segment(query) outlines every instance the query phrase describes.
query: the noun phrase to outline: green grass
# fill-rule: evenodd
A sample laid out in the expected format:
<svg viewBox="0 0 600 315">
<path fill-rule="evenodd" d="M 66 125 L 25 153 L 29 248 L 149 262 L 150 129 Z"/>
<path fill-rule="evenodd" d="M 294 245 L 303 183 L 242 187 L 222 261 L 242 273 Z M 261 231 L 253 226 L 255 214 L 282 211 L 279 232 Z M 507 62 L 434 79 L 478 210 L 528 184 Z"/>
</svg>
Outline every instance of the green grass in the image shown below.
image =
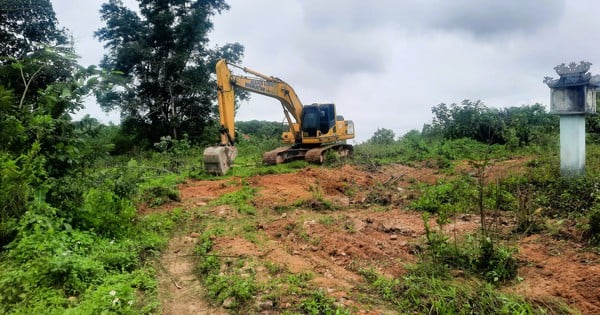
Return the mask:
<svg viewBox="0 0 600 315">
<path fill-rule="evenodd" d="M 372 270 L 361 270 L 362 274 L 369 284 L 367 290 L 394 306 L 400 313 L 431 314 L 544 314 L 544 310 L 536 308 L 519 296 L 501 293 L 495 290 L 494 286 L 474 280 L 454 279 L 449 275 L 431 271 L 438 267 L 432 265 L 420 263 L 419 265 L 410 266 L 408 273 L 400 278 L 393 278 L 385 277 Z"/>
<path fill-rule="evenodd" d="M 209 203 L 210 206 L 229 205 L 236 209 L 240 214 L 256 215 L 256 209 L 250 202 L 254 197 L 257 191 L 257 189 L 250 186 L 244 183 L 241 188 L 237 191 L 230 193 L 225 194 L 219 198 Z"/>
</svg>

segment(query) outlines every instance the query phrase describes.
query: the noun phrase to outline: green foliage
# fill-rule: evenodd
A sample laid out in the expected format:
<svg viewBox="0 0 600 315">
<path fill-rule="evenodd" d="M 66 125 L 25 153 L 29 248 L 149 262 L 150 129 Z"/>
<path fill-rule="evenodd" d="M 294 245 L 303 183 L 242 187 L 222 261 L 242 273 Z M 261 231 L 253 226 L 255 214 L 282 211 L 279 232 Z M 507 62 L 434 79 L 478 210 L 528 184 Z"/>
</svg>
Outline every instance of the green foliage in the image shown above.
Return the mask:
<svg viewBox="0 0 600 315">
<path fill-rule="evenodd" d="M 246 141 L 251 141 L 259 138 L 262 142 L 266 140 L 276 139 L 280 139 L 283 131 L 288 131 L 289 129 L 287 125 L 280 122 L 261 121 L 255 120 L 249 121 L 240 121 L 236 122 L 236 131 L 242 135 L 241 137 L 237 136 L 238 138 L 242 138 L 241 141 L 248 140 Z"/>
<path fill-rule="evenodd" d="M 354 152 L 354 159 L 355 163 L 369 164 L 376 164 L 401 163 L 410 165 L 420 161 L 425 161 L 428 167 L 445 168 L 449 168 L 454 160 L 465 159 L 471 159 L 481 157 L 486 151 L 491 158 L 497 158 L 507 156 L 509 153 L 500 145 L 488 145 L 469 138 L 451 139 L 441 139 L 433 137 L 429 134 L 423 133 L 423 134 L 413 130 L 394 142 L 390 143 L 377 145 L 370 142 L 369 141 L 356 146 Z"/>
<path fill-rule="evenodd" d="M 476 188 L 471 178 L 463 177 L 455 180 L 444 181 L 432 186 L 425 186 L 420 195 L 415 201 L 411 203 L 411 207 L 416 210 L 443 215 L 449 215 L 455 213 L 467 213 L 471 210 L 475 209 L 474 204 L 476 193 Z"/>
<path fill-rule="evenodd" d="M 516 278 L 517 272 L 517 262 L 513 255 L 513 251 L 505 247 L 497 245 L 488 237 L 481 236 L 477 238 L 471 237 L 467 237 L 464 242 L 455 241 L 453 244 L 449 242 L 449 238 L 438 229 L 432 229 L 428 222 L 428 216 L 424 214 L 424 221 L 428 250 L 427 254 L 431 259 L 432 264 L 438 268 L 456 268 L 473 273 L 481 277 L 490 283 L 497 284 Z M 445 269 L 441 269 L 442 273 Z"/>
<path fill-rule="evenodd" d="M 319 290 L 312 295 L 308 298 L 303 300 L 300 305 L 300 309 L 303 314 L 318 315 L 337 315 L 350 314 L 350 311 L 343 308 L 335 305 L 335 301 L 331 298 L 327 297 L 325 293 Z"/>
<path fill-rule="evenodd" d="M 131 222 L 135 214 L 135 208 L 130 200 L 121 198 L 112 192 L 95 188 L 91 188 L 84 196 L 84 201 L 81 209 L 74 218 L 73 222 L 78 226 L 87 230 L 91 230 L 103 235 L 115 237 L 125 234 L 126 230 L 131 226 Z"/>
<path fill-rule="evenodd" d="M 58 211 L 42 203 L 33 211 L 28 211 L 20 220 L 17 239 L 8 246 L 0 265 L 3 271 L 0 275 L 0 313 L 52 313 L 61 314 L 67 311 L 71 314 L 108 312 L 129 314 L 150 313 L 156 311 L 156 283 L 153 270 L 147 267 L 142 268 L 141 260 L 151 252 L 158 253 L 165 245 L 174 222 L 178 217 L 177 213 L 142 217 L 126 231 L 121 231 L 122 238 L 106 238 L 92 232 L 77 229 L 54 215 Z M 77 298 L 75 302 L 66 300 L 69 296 Z"/>
<path fill-rule="evenodd" d="M 390 144 L 394 143 L 395 139 L 395 135 L 393 131 L 389 129 L 383 128 L 378 128 L 373 135 L 367 142 L 372 144 L 379 145 L 383 145 Z"/>
<path fill-rule="evenodd" d="M 294 204 L 294 206 L 299 207 L 303 206 L 316 211 L 327 211 L 336 210 L 337 207 L 333 204 L 333 202 L 325 198 L 321 186 L 317 184 L 318 185 L 312 185 L 308 188 L 312 195 L 312 198 L 304 200 L 297 200 Z"/>
<path fill-rule="evenodd" d="M 585 213 L 594 207 L 600 192 L 600 182 L 597 176 L 588 173 L 587 175 L 576 177 L 569 177 L 557 176 L 553 178 L 548 178 L 543 181 L 538 182 L 534 182 L 538 189 L 537 202 L 546 209 L 547 214 L 562 215 L 573 213 Z"/>
<path fill-rule="evenodd" d="M 587 236 L 592 244 L 600 244 L 600 205 L 596 205 L 589 213 L 587 216 L 588 220 L 588 225 L 586 231 Z"/>
<path fill-rule="evenodd" d="M 558 133 L 558 119 L 557 115 L 552 115 L 546 112 L 545 107 L 539 103 L 532 105 L 526 105 L 518 107 L 511 107 L 500 110 L 500 115 L 507 127 L 504 137 L 509 147 L 533 145 L 545 145 L 552 144 L 554 139 Z"/>
<path fill-rule="evenodd" d="M 29 207 L 29 203 L 36 189 L 42 189 L 39 177 L 43 177 L 45 173 L 44 167 L 44 159 L 39 154 L 40 147 L 38 143 L 35 143 L 30 151 L 26 154 L 21 155 L 17 158 L 13 158 L 10 154 L 0 151 L 0 188 L 0 224 L 0 247 L 10 242 L 16 233 L 16 225 L 17 221 L 25 212 Z"/>
<path fill-rule="evenodd" d="M 410 267 L 408 273 L 400 278 L 387 278 L 378 274 L 372 270 L 362 270 L 362 274 L 369 283 L 372 291 L 384 300 L 393 304 L 402 313 L 445 314 L 529 314 L 546 313 L 541 309 L 536 309 L 519 296 L 511 295 L 497 292 L 490 284 L 480 283 L 465 283 L 463 279 L 459 281 L 446 277 L 441 277 L 430 273 L 431 264 L 421 264 Z"/>
<path fill-rule="evenodd" d="M 503 121 L 499 117 L 499 111 L 495 109 L 489 109 L 480 101 L 463 100 L 461 105 L 453 104 L 448 108 L 447 104 L 442 103 L 432 108 L 432 111 L 435 116 L 429 131 L 433 134 L 440 135 L 444 138 L 449 139 L 470 138 L 485 143 L 505 143 L 503 136 L 506 127 Z"/>
<path fill-rule="evenodd" d="M 206 289 L 206 294 L 209 299 L 217 305 L 221 305 L 227 299 L 234 299 L 230 308 L 235 309 L 239 309 L 253 298 L 258 289 L 255 282 L 253 274 L 242 274 L 240 268 L 225 269 L 229 272 L 221 272 L 221 259 L 217 256 L 211 253 L 214 244 L 213 238 L 220 234 L 221 230 L 206 230 L 200 237 L 199 242 L 195 250 L 200 256 L 197 270 Z M 237 265 L 243 266 L 245 261 L 241 258 L 236 262 L 228 262 L 227 266 Z"/>
<path fill-rule="evenodd" d="M 432 124 L 424 126 L 424 133 L 430 136 L 448 139 L 470 138 L 488 144 L 506 144 L 512 148 L 533 144 L 547 144 L 551 140 L 550 135 L 555 134 L 558 127 L 558 118 L 547 113 L 542 105 L 538 104 L 502 109 L 501 110 L 489 108 L 480 101 L 465 100 L 460 105 L 454 104 L 449 107 L 443 103 L 433 107 L 432 110 L 434 117 Z"/>
<path fill-rule="evenodd" d="M 205 278 L 204 283 L 207 290 L 207 297 L 218 305 L 222 304 L 227 298 L 233 298 L 235 303 L 230 306 L 235 309 L 240 308 L 245 303 L 253 298 L 257 289 L 253 277 L 243 277 L 239 275 L 227 275 L 211 274 Z"/>
<path fill-rule="evenodd" d="M 159 303 L 148 301 L 146 296 L 138 294 L 143 291 L 148 295 L 156 295 L 156 274 L 154 270 L 150 268 L 138 269 L 131 273 L 115 274 L 110 275 L 103 279 L 103 283 L 97 286 L 91 286 L 82 296 L 82 302 L 74 307 L 66 309 L 64 314 L 152 314 L 159 310 Z"/>
<path fill-rule="evenodd" d="M 50 0 L 3 0 L 0 12 L 0 40 L 3 44 L 0 48 L 0 56 L 8 56 L 16 58 L 22 58 L 28 53 L 41 48 L 45 45 L 62 45 L 67 43 L 67 38 L 64 29 L 59 29 L 57 20 Z"/>
<path fill-rule="evenodd" d="M 256 188 L 251 187 L 246 184 L 244 184 L 239 190 L 231 193 L 225 194 L 218 199 L 209 203 L 213 206 L 224 205 L 228 205 L 233 207 L 243 214 L 255 215 L 256 211 L 255 207 L 249 202 L 254 198 L 256 192 Z"/>
<path fill-rule="evenodd" d="M 228 9 L 228 5 L 222 0 L 201 1 L 193 0 L 170 2 L 153 0 L 140 3 L 140 11 L 131 10 L 118 1 L 111 1 L 102 5 L 100 12 L 106 26 L 98 30 L 95 35 L 110 52 L 104 58 L 100 66 L 107 71 L 120 71 L 104 83 L 105 89 L 97 94 L 98 102 L 106 109 L 120 108 L 127 132 L 123 134 L 129 136 L 138 143 L 156 143 L 164 136 L 170 136 L 174 139 L 180 139 L 186 132 L 194 143 L 200 141 L 205 130 L 211 124 L 210 119 L 213 108 L 213 96 L 216 85 L 211 74 L 218 59 L 226 58 L 231 62 L 238 62 L 243 54 L 243 46 L 237 43 L 225 45 L 214 50 L 208 48 L 208 34 L 212 29 L 212 16 Z"/>
</svg>

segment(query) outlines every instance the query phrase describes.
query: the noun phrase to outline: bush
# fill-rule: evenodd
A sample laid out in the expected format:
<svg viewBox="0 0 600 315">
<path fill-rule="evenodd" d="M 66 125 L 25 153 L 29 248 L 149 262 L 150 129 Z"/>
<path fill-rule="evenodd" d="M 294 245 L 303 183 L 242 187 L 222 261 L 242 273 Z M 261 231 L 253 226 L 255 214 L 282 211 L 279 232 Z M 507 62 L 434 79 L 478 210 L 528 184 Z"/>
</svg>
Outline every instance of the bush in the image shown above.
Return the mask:
<svg viewBox="0 0 600 315">
<path fill-rule="evenodd" d="M 432 229 L 427 222 L 428 216 L 424 214 L 424 220 L 427 243 L 427 253 L 435 267 L 443 272 L 445 268 L 456 268 L 473 273 L 481 277 L 490 283 L 497 284 L 513 279 L 517 276 L 517 260 L 512 256 L 513 252 L 511 249 L 495 244 L 490 238 L 474 237 L 470 236 L 461 242 L 455 241 L 452 245 L 448 240 L 449 238 L 438 229 Z"/>
<path fill-rule="evenodd" d="M 131 227 L 132 220 L 135 215 L 135 208 L 130 200 L 120 198 L 112 192 L 101 189 L 91 188 L 84 196 L 84 202 L 82 207 L 73 219 L 74 224 L 84 229 L 89 229 L 106 236 L 117 237 L 122 236 L 127 233 L 128 228 Z"/>
<path fill-rule="evenodd" d="M 588 225 L 586 233 L 592 244 L 600 244 L 600 206 L 597 205 L 589 212 L 588 217 Z"/>
<path fill-rule="evenodd" d="M 465 213 L 472 209 L 476 194 L 476 190 L 470 178 L 462 178 L 460 179 L 447 182 L 442 182 L 436 185 L 424 188 L 419 198 L 412 203 L 410 206 L 416 210 L 432 213 L 448 214 L 457 213 Z"/>
</svg>

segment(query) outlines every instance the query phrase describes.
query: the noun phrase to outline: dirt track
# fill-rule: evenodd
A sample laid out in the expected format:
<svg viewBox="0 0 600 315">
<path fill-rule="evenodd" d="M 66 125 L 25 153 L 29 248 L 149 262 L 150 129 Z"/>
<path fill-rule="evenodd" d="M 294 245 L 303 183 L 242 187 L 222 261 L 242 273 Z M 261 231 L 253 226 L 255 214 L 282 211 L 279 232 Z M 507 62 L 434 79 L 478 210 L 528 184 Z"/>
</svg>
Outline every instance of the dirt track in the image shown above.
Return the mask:
<svg viewBox="0 0 600 315">
<path fill-rule="evenodd" d="M 374 268 L 385 275 L 396 276 L 403 274 L 405 264 L 418 261 L 416 255 L 423 241 L 424 229 L 421 214 L 407 209 L 408 202 L 414 197 L 410 187 L 417 182 L 433 183 L 445 176 L 429 168 L 416 168 L 400 165 L 387 166 L 375 172 L 368 172 L 347 165 L 340 168 L 307 167 L 295 173 L 257 176 L 246 180 L 245 184 L 258 190 L 252 202 L 257 211 L 252 220 L 261 236 L 261 242 L 252 242 L 239 235 L 222 236 L 215 240 L 215 251 L 225 255 L 242 255 L 284 266 L 292 273 L 310 272 L 315 275 L 310 282 L 323 289 L 343 305 L 361 310 L 362 304 L 351 297 L 350 291 L 365 283 L 357 271 L 363 267 Z M 588 252 L 577 242 L 541 235 L 518 238 L 513 244 L 519 248 L 519 280 L 504 287 L 503 291 L 520 293 L 533 301 L 562 301 L 586 314 L 600 314 L 600 255 Z M 211 307 L 202 299 L 202 289 L 194 275 L 193 261 L 190 257 L 197 238 L 198 228 L 191 224 L 172 240 L 161 261 L 164 268 L 160 275 L 160 292 L 164 314 L 223 314 L 224 310 Z M 180 186 L 182 202 L 163 207 L 165 211 L 175 206 L 190 210 L 203 208 L 204 214 L 228 222 L 237 222 L 244 216 L 228 205 L 209 208 L 206 204 L 222 195 L 239 190 L 243 184 L 239 178 L 213 181 L 190 181 Z M 488 172 L 489 179 L 522 171 L 525 159 L 496 162 Z M 459 234 L 477 230 L 479 225 L 478 216 L 462 215 L 447 227 L 449 234 Z M 395 312 L 383 306 L 372 308 L 362 314 L 386 314 Z M 330 201 L 337 209 L 324 211 L 320 200 Z M 281 300 L 278 306 L 279 311 L 288 307 L 295 301 Z M 257 277 L 268 277 L 267 273 L 258 268 Z M 277 314 L 277 309 L 267 309 L 264 314 Z M 468 173 L 466 165 L 458 170 Z M 299 206 L 298 200 L 306 202 Z M 378 205 L 375 201 L 388 205 Z"/>
</svg>

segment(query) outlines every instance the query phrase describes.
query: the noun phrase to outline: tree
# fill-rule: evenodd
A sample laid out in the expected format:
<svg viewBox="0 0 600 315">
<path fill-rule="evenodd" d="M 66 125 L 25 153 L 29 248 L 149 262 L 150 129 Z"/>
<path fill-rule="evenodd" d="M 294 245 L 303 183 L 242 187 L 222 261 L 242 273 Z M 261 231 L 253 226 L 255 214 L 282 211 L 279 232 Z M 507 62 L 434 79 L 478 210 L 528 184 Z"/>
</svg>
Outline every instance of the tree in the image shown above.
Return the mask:
<svg viewBox="0 0 600 315">
<path fill-rule="evenodd" d="M 0 56 L 20 59 L 24 58 L 27 53 L 41 49 L 45 46 L 54 46 L 67 44 L 67 38 L 65 34 L 65 30 L 57 28 L 57 20 L 52 6 L 49 0 L 0 0 L 0 44 Z M 5 59 L 0 61 L 0 64 L 11 63 Z"/>
<path fill-rule="evenodd" d="M 62 203 L 65 198 L 58 191 L 65 190 L 60 180 L 72 174 L 91 161 L 90 157 L 100 151 L 85 150 L 86 146 L 80 135 L 88 131 L 76 132 L 69 115 L 82 106 L 82 98 L 90 91 L 91 75 L 96 73 L 94 68 L 84 69 L 78 65 L 72 47 L 64 46 L 66 39 L 64 31 L 57 28 L 53 9 L 49 1 L 30 0 L 26 1 L 9 0 L 0 2 L 0 39 L 3 44 L 0 49 L 0 138 L 0 211 L 0 248 L 11 241 L 16 234 L 16 224 L 22 215 L 33 208 L 32 199 L 36 200 L 36 205 L 46 202 Z"/>
<path fill-rule="evenodd" d="M 552 115 L 546 112 L 545 107 L 539 103 L 533 105 L 529 105 L 517 107 L 511 107 L 501 110 L 500 114 L 507 128 L 508 136 L 514 136 L 516 144 L 520 146 L 525 145 L 529 145 L 533 143 L 540 144 L 547 142 L 548 138 L 558 134 L 559 121 L 557 115 Z"/>
<path fill-rule="evenodd" d="M 120 0 L 110 0 L 101 7 L 102 20 L 106 22 L 106 26 L 98 30 L 95 35 L 109 50 L 109 54 L 105 56 L 101 64 L 102 68 L 109 71 L 118 71 L 121 75 L 121 81 L 109 91 L 97 96 L 99 103 L 106 109 L 120 108 L 124 127 L 137 136 L 138 141 L 146 139 L 151 143 L 159 140 L 161 136 L 169 135 L 177 140 L 186 132 L 193 141 L 199 139 L 208 123 L 212 112 L 216 85 L 211 75 L 217 60 L 224 57 L 233 62 L 238 62 L 243 54 L 243 47 L 239 44 L 229 44 L 212 50 L 208 48 L 208 32 L 214 27 L 209 18 L 229 8 L 223 0 L 138 0 L 140 9 L 139 14 L 125 7 Z"/>
<path fill-rule="evenodd" d="M 395 135 L 393 131 L 389 129 L 383 128 L 378 128 L 375 132 L 373 136 L 368 140 L 369 143 L 376 144 L 390 144 L 394 143 L 395 139 Z"/>
<path fill-rule="evenodd" d="M 432 108 L 434 118 L 431 126 L 427 126 L 427 132 L 433 135 L 440 135 L 444 138 L 448 139 L 469 138 L 482 142 L 491 144 L 498 143 L 504 143 L 505 122 L 501 119 L 499 110 L 487 108 L 482 101 L 478 101 L 463 100 L 460 105 L 452 104 L 449 108 L 446 104 L 442 103 Z"/>
</svg>

